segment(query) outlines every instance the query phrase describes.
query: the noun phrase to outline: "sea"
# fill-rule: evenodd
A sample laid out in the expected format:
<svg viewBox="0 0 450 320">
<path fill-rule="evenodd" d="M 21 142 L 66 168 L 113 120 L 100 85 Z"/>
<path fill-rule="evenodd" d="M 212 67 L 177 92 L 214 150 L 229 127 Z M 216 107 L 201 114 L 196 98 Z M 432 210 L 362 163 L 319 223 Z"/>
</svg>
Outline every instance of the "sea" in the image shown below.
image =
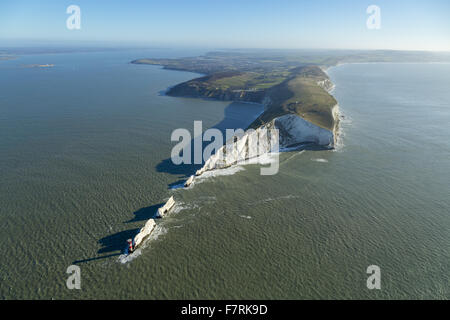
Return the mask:
<svg viewBox="0 0 450 320">
<path fill-rule="evenodd" d="M 255 163 L 212 172 L 187 189 L 178 188 L 200 166 L 173 164 L 170 152 L 177 142 L 170 139 L 174 129 L 185 128 L 193 134 L 194 121 L 202 121 L 203 129 L 246 128 L 263 110 L 263 105 L 165 96 L 169 87 L 201 75 L 194 73 L 170 70 L 158 66 L 130 64 L 131 60 L 149 57 L 172 58 L 197 55 L 205 52 L 168 49 L 126 49 L 46 54 L 24 54 L 13 60 L 0 61 L 0 299 L 450 299 L 450 64 L 383 63 L 379 64 L 345 64 L 326 70 L 335 86 L 332 93 L 339 103 L 341 114 L 339 141 L 335 150 L 300 150 L 280 153 L 278 174 L 260 175 L 261 164 Z M 156 220 L 157 226 L 152 235 L 131 259 L 123 259 L 126 243 L 171 195 L 177 203 L 168 216 Z M 80 290 L 69 285 L 73 264 L 79 268 Z M 371 265 L 378 269 L 380 289 L 370 287 Z M 50 63 L 53 67 L 33 67 Z"/>
</svg>

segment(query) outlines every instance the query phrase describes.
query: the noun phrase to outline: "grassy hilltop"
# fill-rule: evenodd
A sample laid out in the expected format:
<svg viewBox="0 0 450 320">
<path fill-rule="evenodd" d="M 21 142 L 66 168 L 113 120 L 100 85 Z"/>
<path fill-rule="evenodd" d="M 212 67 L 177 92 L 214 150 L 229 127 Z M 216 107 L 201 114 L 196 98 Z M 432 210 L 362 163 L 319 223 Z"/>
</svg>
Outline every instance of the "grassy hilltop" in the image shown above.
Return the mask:
<svg viewBox="0 0 450 320">
<path fill-rule="evenodd" d="M 333 130 L 335 126 L 335 121 L 332 114 L 332 108 L 338 103 L 319 83 L 328 80 L 328 76 L 317 66 L 298 67 L 291 71 L 286 80 L 268 90 L 267 95 L 270 101 L 264 113 L 253 122 L 250 127 L 255 128 L 279 116 L 290 113 L 294 113 L 311 122 L 326 129 Z"/>
</svg>

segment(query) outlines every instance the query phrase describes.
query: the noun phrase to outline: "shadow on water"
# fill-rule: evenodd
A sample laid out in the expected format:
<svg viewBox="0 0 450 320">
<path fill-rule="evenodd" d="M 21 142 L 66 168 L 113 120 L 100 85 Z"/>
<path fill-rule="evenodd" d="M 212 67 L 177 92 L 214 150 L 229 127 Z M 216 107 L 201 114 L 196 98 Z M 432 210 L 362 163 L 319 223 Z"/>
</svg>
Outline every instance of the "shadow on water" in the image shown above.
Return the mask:
<svg viewBox="0 0 450 320">
<path fill-rule="evenodd" d="M 99 243 L 103 246 L 98 252 L 99 254 L 112 252 L 122 250 L 126 247 L 126 240 L 132 238 L 139 232 L 140 228 L 131 229 L 122 231 L 105 237 L 99 240 Z"/>
<path fill-rule="evenodd" d="M 132 229 L 126 230 L 107 236 L 103 238 L 98 241 L 102 246 L 102 248 L 98 250 L 98 254 L 110 253 L 106 255 L 85 259 L 79 260 L 74 261 L 73 264 L 77 264 L 89 262 L 108 258 L 122 254 L 122 252 L 126 247 L 127 239 L 133 238 L 139 232 L 139 228 Z M 116 251 L 120 251 L 118 254 Z M 112 252 L 116 252 L 117 253 L 112 253 Z"/>
<path fill-rule="evenodd" d="M 113 254 L 97 257 L 85 259 L 73 261 L 72 264 L 76 265 L 77 264 L 85 263 L 97 260 L 100 260 L 116 256 L 118 256 L 122 253 L 117 253 Z"/>
<path fill-rule="evenodd" d="M 130 223 L 134 222 L 145 221 L 149 220 L 151 218 L 156 218 L 157 214 L 157 209 L 164 205 L 164 203 L 161 203 L 147 207 L 142 208 L 134 212 L 135 217 L 132 219 L 128 221 L 126 221 L 126 223 Z"/>
<path fill-rule="evenodd" d="M 315 141 L 305 141 L 300 143 L 289 145 L 285 147 L 288 152 L 297 151 L 304 151 L 302 150 L 311 151 L 322 151 L 331 150 L 333 149 L 327 146 L 322 146 L 318 145 Z"/>
<path fill-rule="evenodd" d="M 263 106 L 259 104 L 254 104 L 239 102 L 232 102 L 225 108 L 223 120 L 211 127 L 220 130 L 225 138 L 226 129 L 246 129 L 259 115 L 263 110 Z M 169 185 L 169 189 L 177 186 L 183 184 L 188 177 L 193 174 L 202 167 L 204 163 L 203 158 L 201 164 L 181 164 L 177 165 L 173 163 L 171 158 L 162 160 L 159 164 L 156 165 L 156 171 L 168 173 L 178 176 L 179 180 Z M 191 154 L 193 159 L 194 149 L 194 139 L 191 139 L 190 146 L 191 144 Z M 202 143 L 202 150 L 212 142 L 207 141 Z M 190 130 L 192 135 L 193 127 Z M 210 128 L 201 128 L 205 130 Z"/>
<path fill-rule="evenodd" d="M 107 254 L 100 256 L 78 260 L 74 261 L 73 264 L 85 263 L 108 258 L 121 255 L 126 247 L 127 245 L 127 240 L 135 237 L 139 232 L 141 228 L 135 228 L 118 232 L 100 239 L 98 242 L 102 247 L 98 250 L 97 254 Z M 135 222 L 146 221 L 152 218 L 156 218 L 157 214 L 157 209 L 161 207 L 165 203 L 160 203 L 158 204 L 142 208 L 134 212 L 134 218 L 124 222 L 127 223 L 131 223 Z"/>
</svg>

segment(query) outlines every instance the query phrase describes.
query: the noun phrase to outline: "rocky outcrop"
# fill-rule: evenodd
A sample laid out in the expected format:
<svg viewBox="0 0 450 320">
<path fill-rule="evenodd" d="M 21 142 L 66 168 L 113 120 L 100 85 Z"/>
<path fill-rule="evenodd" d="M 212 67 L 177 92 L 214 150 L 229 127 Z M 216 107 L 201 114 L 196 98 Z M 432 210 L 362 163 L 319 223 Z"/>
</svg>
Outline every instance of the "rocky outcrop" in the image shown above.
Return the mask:
<svg viewBox="0 0 450 320">
<path fill-rule="evenodd" d="M 156 226 L 155 220 L 151 218 L 145 223 L 144 227 L 140 229 L 139 233 L 135 236 L 131 244 L 133 248 L 127 248 L 126 254 L 130 254 L 134 252 L 143 242 L 154 230 Z M 173 195 L 162 207 L 157 210 L 157 216 L 162 218 L 172 209 L 175 204 L 175 202 Z"/>
<path fill-rule="evenodd" d="M 139 233 L 134 237 L 134 241 L 133 242 L 134 248 L 137 248 L 147 236 L 149 236 L 156 226 L 154 219 L 149 219 L 146 223 L 143 228 L 141 228 Z"/>
<path fill-rule="evenodd" d="M 324 79 L 317 82 L 317 84 L 321 87 L 328 92 L 332 91 L 334 88 L 334 84 L 328 79 Z"/>
<path fill-rule="evenodd" d="M 158 216 L 162 218 L 163 217 L 170 211 L 175 204 L 174 198 L 173 196 L 169 198 L 169 199 L 162 207 L 158 209 Z"/>
<path fill-rule="evenodd" d="M 194 180 L 195 176 L 193 175 L 192 174 L 184 184 L 184 187 L 189 187 L 187 186 L 191 185 Z"/>
</svg>

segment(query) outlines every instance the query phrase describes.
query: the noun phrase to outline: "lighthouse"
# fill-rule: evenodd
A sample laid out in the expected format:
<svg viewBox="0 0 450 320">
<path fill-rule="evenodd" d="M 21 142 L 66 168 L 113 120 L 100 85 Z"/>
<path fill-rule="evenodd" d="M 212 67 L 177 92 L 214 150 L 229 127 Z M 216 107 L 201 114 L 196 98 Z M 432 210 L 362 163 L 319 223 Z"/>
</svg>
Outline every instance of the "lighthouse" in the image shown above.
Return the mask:
<svg viewBox="0 0 450 320">
<path fill-rule="evenodd" d="M 127 240 L 128 244 L 128 252 L 131 253 L 134 251 L 133 244 L 133 240 L 131 239 L 129 239 Z"/>
</svg>

